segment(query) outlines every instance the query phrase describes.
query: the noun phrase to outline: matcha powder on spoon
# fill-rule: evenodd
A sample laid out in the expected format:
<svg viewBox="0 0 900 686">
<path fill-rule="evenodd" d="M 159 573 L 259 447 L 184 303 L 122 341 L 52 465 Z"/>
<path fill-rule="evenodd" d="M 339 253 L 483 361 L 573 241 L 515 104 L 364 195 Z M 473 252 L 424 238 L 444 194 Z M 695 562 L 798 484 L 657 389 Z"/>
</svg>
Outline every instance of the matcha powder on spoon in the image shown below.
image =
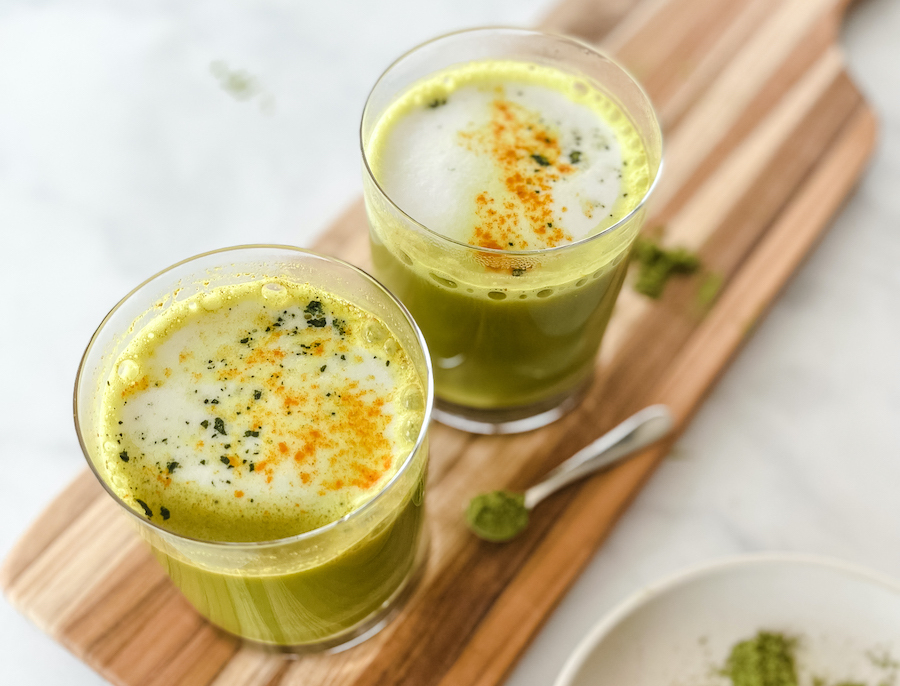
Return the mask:
<svg viewBox="0 0 900 686">
<path fill-rule="evenodd" d="M 483 539 L 494 542 L 500 542 L 512 539 L 527 527 L 529 514 L 524 502 L 524 494 L 507 491 L 495 491 L 474 497 L 470 502 L 466 510 L 465 516 L 470 529 Z"/>
</svg>

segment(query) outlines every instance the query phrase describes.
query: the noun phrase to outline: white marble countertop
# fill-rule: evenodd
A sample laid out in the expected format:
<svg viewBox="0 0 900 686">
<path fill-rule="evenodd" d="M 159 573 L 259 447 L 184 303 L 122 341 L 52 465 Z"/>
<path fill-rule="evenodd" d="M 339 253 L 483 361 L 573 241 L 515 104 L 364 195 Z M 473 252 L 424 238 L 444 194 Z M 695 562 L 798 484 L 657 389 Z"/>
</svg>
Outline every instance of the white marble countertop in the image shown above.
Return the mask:
<svg viewBox="0 0 900 686">
<path fill-rule="evenodd" d="M 122 3 L 111 0 L 4 0 L 0 6 L 0 294 L 4 391 L 0 396 L 0 464 L 14 476 L 4 479 L 0 501 L 0 557 L 83 465 L 71 420 L 71 388 L 82 349 L 107 310 L 139 281 L 181 258 L 218 246 L 255 242 L 307 244 L 360 190 L 356 128 L 365 96 L 381 70 L 404 49 L 447 30 L 482 24 L 532 25 L 548 7 L 548 0 L 387 0 L 366 6 L 344 0 L 323 3 L 279 1 Z M 775 550 L 832 555 L 900 578 L 900 70 L 900 2 L 860 0 L 851 12 L 842 35 L 852 73 L 880 115 L 880 145 L 857 192 L 710 397 L 696 419 L 549 621 L 508 682 L 515 686 L 549 684 L 578 640 L 603 613 L 637 588 L 684 566 L 740 552 Z M 85 686 L 106 683 L 2 601 L 0 605 L 0 682 L 20 686 Z M 258 92 L 243 102 L 223 91 L 209 67 L 216 59 L 257 76 Z"/>
</svg>

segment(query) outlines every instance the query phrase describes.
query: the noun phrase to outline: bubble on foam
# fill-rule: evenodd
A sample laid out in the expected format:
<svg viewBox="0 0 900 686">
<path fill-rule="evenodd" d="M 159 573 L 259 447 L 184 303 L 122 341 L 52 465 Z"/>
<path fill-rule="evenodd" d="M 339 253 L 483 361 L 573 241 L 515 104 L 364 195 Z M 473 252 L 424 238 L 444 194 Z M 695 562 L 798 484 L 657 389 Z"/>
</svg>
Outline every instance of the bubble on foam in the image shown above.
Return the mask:
<svg viewBox="0 0 900 686">
<path fill-rule="evenodd" d="M 424 398 L 422 393 L 418 388 L 413 386 L 406 389 L 402 394 L 401 399 L 401 403 L 404 408 L 411 411 L 419 411 L 424 410 Z"/>
<path fill-rule="evenodd" d="M 134 360 L 126 359 L 119 363 L 117 367 L 117 374 L 120 379 L 126 382 L 135 381 L 140 373 L 140 367 Z"/>
<path fill-rule="evenodd" d="M 421 416 L 405 417 L 401 423 L 401 427 L 399 433 L 400 438 L 407 443 L 414 443 L 418 440 L 418 436 L 421 428 L 422 421 Z"/>
<path fill-rule="evenodd" d="M 364 332 L 365 341 L 371 344 L 378 344 L 385 340 L 388 334 L 388 332 L 384 325 L 379 322 L 371 322 L 366 325 Z"/>
<path fill-rule="evenodd" d="M 120 493 L 127 488 L 127 481 L 121 473 L 114 470 L 108 470 L 108 476 L 111 486 L 115 492 Z"/>
<path fill-rule="evenodd" d="M 214 311 L 222 307 L 224 303 L 224 295 L 218 290 L 203 296 L 200 301 L 200 306 L 207 311 Z"/>
<path fill-rule="evenodd" d="M 263 285 L 260 290 L 262 297 L 268 302 L 276 305 L 286 302 L 288 299 L 288 291 L 284 286 L 276 282 L 271 282 Z"/>
</svg>

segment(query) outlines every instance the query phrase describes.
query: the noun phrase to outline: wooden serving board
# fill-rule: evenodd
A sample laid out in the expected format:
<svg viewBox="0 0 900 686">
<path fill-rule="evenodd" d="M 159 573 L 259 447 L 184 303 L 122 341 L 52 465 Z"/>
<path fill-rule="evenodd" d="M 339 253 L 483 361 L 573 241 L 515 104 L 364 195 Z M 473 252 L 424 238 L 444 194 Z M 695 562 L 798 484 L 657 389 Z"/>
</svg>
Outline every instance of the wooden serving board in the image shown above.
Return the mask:
<svg viewBox="0 0 900 686">
<path fill-rule="evenodd" d="M 861 172 L 874 144 L 875 118 L 845 72 L 836 38 L 846 0 L 569 0 L 553 10 L 544 26 L 597 43 L 616 56 L 643 82 L 657 106 L 666 134 L 664 179 L 654 200 L 648 230 L 663 226 L 663 242 L 699 251 L 706 273 L 670 282 L 661 300 L 655 302 L 624 288 L 598 362 L 597 380 L 580 409 L 552 426 L 515 437 L 477 437 L 434 425 L 427 514 L 433 544 L 423 580 L 399 617 L 377 637 L 342 653 L 291 659 L 244 645 L 210 626 L 182 599 L 125 520 L 87 472 L 75 480 L 31 528 L 5 562 L 0 579 L 10 601 L 49 634 L 115 684 L 126 686 L 287 686 L 307 684 L 450 686 L 499 684 L 672 443 L 659 445 L 612 471 L 562 492 L 540 506 L 524 536 L 503 546 L 481 542 L 465 531 L 463 505 L 476 493 L 499 488 L 522 489 L 572 453 L 644 405 L 662 402 L 672 407 L 680 432 L 755 324 L 819 238 Z M 314 246 L 365 267 L 369 261 L 365 215 L 358 202 Z M 714 302 L 702 303 L 697 294 L 710 273 L 723 284 Z"/>
</svg>

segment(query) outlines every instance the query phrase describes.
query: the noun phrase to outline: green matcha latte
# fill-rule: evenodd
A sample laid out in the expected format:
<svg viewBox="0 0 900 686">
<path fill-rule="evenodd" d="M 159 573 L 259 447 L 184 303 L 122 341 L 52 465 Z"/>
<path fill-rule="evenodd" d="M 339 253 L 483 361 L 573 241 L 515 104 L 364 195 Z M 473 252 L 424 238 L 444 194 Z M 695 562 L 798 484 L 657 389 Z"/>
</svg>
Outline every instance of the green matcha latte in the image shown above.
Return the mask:
<svg viewBox="0 0 900 686">
<path fill-rule="evenodd" d="M 656 176 L 659 160 L 649 153 L 641 132 L 619 100 L 587 75 L 536 61 L 507 58 L 464 61 L 441 68 L 397 90 L 392 98 L 382 93 L 393 74 L 389 70 L 374 90 L 363 119 L 363 143 L 366 165 L 365 187 L 375 274 L 406 304 L 421 327 L 431 350 L 440 407 L 466 408 L 489 418 L 492 412 L 532 414 L 558 402 L 588 380 L 627 267 L 628 256 L 642 218 L 642 204 Z M 479 31 L 452 35 L 419 48 L 425 53 L 439 51 L 439 43 L 475 40 Z M 509 30 L 524 37 L 563 42 L 560 38 Z M 413 51 L 391 69 L 401 72 L 416 55 Z"/>
<path fill-rule="evenodd" d="M 300 260 L 322 260 L 301 251 L 247 248 L 288 262 L 283 266 L 229 264 L 223 271 L 237 272 L 225 280 L 220 273 L 179 280 L 170 294 L 148 307 L 101 362 L 91 436 L 83 437 L 93 466 L 110 492 L 147 526 L 141 528 L 177 586 L 202 614 L 232 633 L 264 643 L 305 646 L 336 643 L 387 608 L 409 579 L 420 551 L 426 452 L 423 435 L 428 407 L 424 355 L 399 328 L 403 317 L 385 318 L 305 278 Z M 360 277 L 350 266 L 335 264 L 343 280 Z"/>
</svg>

